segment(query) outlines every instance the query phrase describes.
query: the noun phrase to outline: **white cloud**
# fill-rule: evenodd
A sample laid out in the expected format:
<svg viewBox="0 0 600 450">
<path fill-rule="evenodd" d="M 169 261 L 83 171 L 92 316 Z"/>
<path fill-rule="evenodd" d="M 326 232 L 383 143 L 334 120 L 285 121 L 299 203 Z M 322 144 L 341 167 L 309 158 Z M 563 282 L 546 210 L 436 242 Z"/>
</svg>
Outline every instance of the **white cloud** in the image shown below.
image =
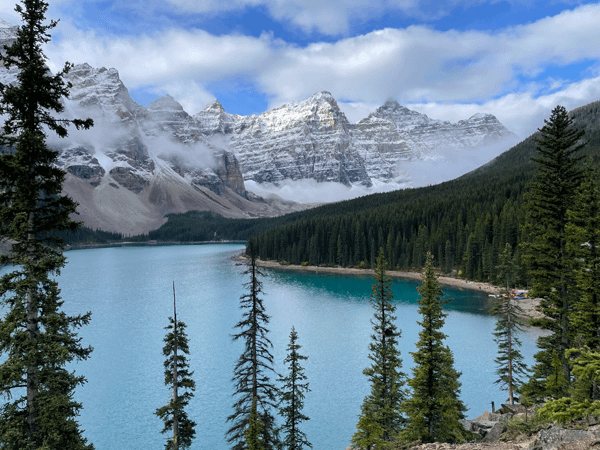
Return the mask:
<svg viewBox="0 0 600 450">
<path fill-rule="evenodd" d="M 429 103 L 412 103 L 405 106 L 436 119 L 454 122 L 469 117 L 474 114 L 483 111 L 493 114 L 508 128 L 521 138 L 527 137 L 543 125 L 543 120 L 549 117 L 551 110 L 559 104 L 570 110 L 600 99 L 600 76 L 569 84 L 559 91 L 546 95 L 535 97 L 530 93 L 512 93 L 480 104 L 474 103 L 459 104 L 451 103 L 446 104 L 433 102 Z"/>
<path fill-rule="evenodd" d="M 547 66 L 600 60 L 600 46 L 589 44 L 600 41 L 600 4 L 584 6 L 525 25 L 513 27 L 494 33 L 478 31 L 438 31 L 422 26 L 413 26 L 403 29 L 384 29 L 330 43 L 317 42 L 302 47 L 275 39 L 268 32 L 257 38 L 235 34 L 216 36 L 203 31 L 173 29 L 140 36 L 120 36 L 83 31 L 64 20 L 59 25 L 60 39 L 50 44 L 47 51 L 53 63 L 61 64 L 65 59 L 76 63 L 88 62 L 94 66 L 116 67 L 128 89 L 151 86 L 157 93 L 170 92 L 192 115 L 214 98 L 207 88 L 212 82 L 238 78 L 254 86 L 270 100 L 269 108 L 306 98 L 318 91 L 327 90 L 347 103 L 340 104 L 352 122 L 364 117 L 387 99 L 392 98 L 436 118 L 456 121 L 482 111 L 493 113 L 513 131 L 523 137 L 539 126 L 540 121 L 556 103 L 577 106 L 599 98 L 597 71 L 585 80 L 571 83 L 566 78 L 528 79 L 544 71 Z M 286 6 L 274 0 L 269 5 L 291 9 L 295 3 Z M 247 5 L 249 0 L 238 0 L 237 5 Z M 191 5 L 181 1 L 179 7 Z M 210 3 L 197 3 L 208 8 Z"/>
<path fill-rule="evenodd" d="M 441 0 L 433 2 L 429 0 L 381 0 L 377 1 L 369 0 L 230 0 L 226 1 L 212 0 L 168 0 L 168 4 L 180 11 L 200 14 L 213 15 L 233 11 L 241 11 L 250 7 L 258 7 L 266 11 L 269 16 L 275 20 L 286 23 L 301 30 L 306 33 L 318 32 L 324 35 L 335 36 L 348 34 L 352 22 L 363 22 L 370 19 L 378 19 L 391 12 L 398 12 L 406 17 L 420 20 L 429 23 L 449 15 L 456 7 L 462 7 L 466 9 L 486 3 L 498 3 L 502 0 Z M 515 4 L 522 6 L 533 4 L 535 0 L 508 0 L 508 3 Z M 577 4 L 578 0 L 558 0 L 563 4 Z"/>
<path fill-rule="evenodd" d="M 348 186 L 335 182 L 318 182 L 313 179 L 304 179 L 300 180 L 285 180 L 276 185 L 269 183 L 257 183 L 251 180 L 245 182 L 246 189 L 267 198 L 271 195 L 276 195 L 287 200 L 291 200 L 300 203 L 317 204 L 328 203 L 346 200 L 375 193 L 384 192 L 410 187 L 408 183 L 404 184 L 394 183 L 385 183 L 374 180 L 374 185 L 370 188 L 360 185 Z"/>
</svg>

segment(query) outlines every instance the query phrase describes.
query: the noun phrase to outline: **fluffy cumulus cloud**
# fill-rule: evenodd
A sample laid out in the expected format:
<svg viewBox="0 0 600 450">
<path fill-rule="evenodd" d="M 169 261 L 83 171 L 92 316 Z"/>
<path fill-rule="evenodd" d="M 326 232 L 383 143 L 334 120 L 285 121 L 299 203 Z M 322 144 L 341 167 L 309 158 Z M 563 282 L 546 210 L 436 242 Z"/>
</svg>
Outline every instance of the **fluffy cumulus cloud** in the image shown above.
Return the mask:
<svg viewBox="0 0 600 450">
<path fill-rule="evenodd" d="M 143 88 L 159 95 L 170 92 L 192 115 L 214 98 L 209 86 L 223 80 L 242 79 L 267 99 L 270 107 L 306 98 L 321 90 L 330 91 L 351 120 L 359 120 L 391 97 L 436 119 L 457 121 L 478 112 L 491 112 L 522 138 L 534 130 L 557 102 L 573 108 L 598 98 L 600 47 L 589 43 L 600 42 L 600 4 L 590 4 L 522 25 L 510 26 L 494 31 L 462 30 L 441 30 L 425 25 L 378 29 L 364 34 L 302 45 L 274 38 L 272 33 L 252 36 L 231 32 L 218 35 L 194 28 L 180 28 L 170 25 L 145 34 L 122 34 L 79 27 L 74 20 L 62 20 L 57 29 L 57 38 L 46 48 L 52 64 L 58 65 L 65 61 L 117 68 L 126 86 L 133 90 Z M 223 9 L 266 8 L 276 19 L 293 21 L 301 29 L 319 29 L 323 34 L 327 22 L 331 30 L 343 33 L 352 17 L 376 15 L 393 8 L 417 16 L 429 3 L 416 0 L 411 2 L 355 0 L 338 1 L 262 0 L 205 1 L 170 0 L 170 5 L 180 11 L 218 13 Z M 593 67 L 584 76 L 561 78 L 546 72 L 553 67 L 563 67 L 587 62 Z M 478 5 L 484 0 L 463 1 L 447 0 L 438 9 L 443 14 L 460 5 Z M 149 1 L 148 11 L 156 10 L 161 2 Z"/>
</svg>

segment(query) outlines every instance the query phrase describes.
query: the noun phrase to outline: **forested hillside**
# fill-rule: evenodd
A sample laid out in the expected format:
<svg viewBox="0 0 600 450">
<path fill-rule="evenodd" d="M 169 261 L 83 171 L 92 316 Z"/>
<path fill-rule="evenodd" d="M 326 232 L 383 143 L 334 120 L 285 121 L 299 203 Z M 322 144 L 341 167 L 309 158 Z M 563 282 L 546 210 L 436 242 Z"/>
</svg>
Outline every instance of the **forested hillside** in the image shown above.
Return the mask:
<svg viewBox="0 0 600 450">
<path fill-rule="evenodd" d="M 379 247 L 383 247 L 391 267 L 406 269 L 423 267 L 427 251 L 434 255 L 436 265 L 443 271 L 458 269 L 467 278 L 478 280 L 493 280 L 499 252 L 508 242 L 514 252 L 515 261 L 520 262 L 520 252 L 518 244 L 528 238 L 520 228 L 524 221 L 523 195 L 534 171 L 534 164 L 529 160 L 535 153 L 536 144 L 533 135 L 482 167 L 455 180 L 432 186 L 369 196 L 316 209 L 292 222 L 259 233 L 256 237 L 257 248 L 261 259 L 271 259 L 298 264 L 305 262 L 312 265 L 373 266 Z M 576 127 L 585 130 L 585 142 L 586 164 L 597 166 L 600 156 L 600 102 L 595 102 L 570 112 Z M 526 274 L 522 270 L 520 276 L 523 282 Z"/>
</svg>

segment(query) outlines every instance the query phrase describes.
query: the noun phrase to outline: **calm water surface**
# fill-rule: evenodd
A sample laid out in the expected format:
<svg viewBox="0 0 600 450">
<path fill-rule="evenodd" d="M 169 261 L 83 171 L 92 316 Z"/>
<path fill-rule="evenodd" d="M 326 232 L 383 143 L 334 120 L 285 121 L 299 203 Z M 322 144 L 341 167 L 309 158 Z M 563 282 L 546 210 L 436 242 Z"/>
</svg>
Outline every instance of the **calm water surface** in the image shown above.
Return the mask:
<svg viewBox="0 0 600 450">
<path fill-rule="evenodd" d="M 228 450 L 224 436 L 233 401 L 231 377 L 234 364 L 242 349 L 242 343 L 232 343 L 230 335 L 240 317 L 239 298 L 243 293 L 243 269 L 229 259 L 244 247 L 237 245 L 213 245 L 113 248 L 66 252 L 68 262 L 59 280 L 66 311 L 71 314 L 92 311 L 92 323 L 79 332 L 84 344 L 95 348 L 90 360 L 73 365 L 89 382 L 77 390 L 76 397 L 85 406 L 79 419 L 85 434 L 98 450 L 164 449 L 161 421 L 152 413 L 168 402 L 170 393 L 164 385 L 162 346 L 168 317 L 172 315 L 172 281 L 176 284 L 178 317 L 186 323 L 190 342 L 191 362 L 197 389 L 188 411 L 197 424 L 193 449 Z M 343 450 L 354 432 L 362 401 L 369 387 L 362 371 L 368 364 L 368 349 L 373 311 L 368 301 L 373 278 L 265 271 L 263 299 L 271 321 L 269 325 L 277 371 L 281 372 L 292 325 L 296 328 L 303 354 L 310 356 L 304 365 L 312 392 L 307 394 L 304 412 L 312 419 L 303 426 L 315 450 Z M 462 371 L 462 399 L 469 408 L 467 417 L 475 417 L 507 397 L 494 383 L 496 348 L 491 335 L 495 322 L 487 313 L 490 305 L 487 294 L 445 288 L 446 295 L 455 299 L 446 307 L 449 313 L 444 331 L 448 336 L 447 343 L 453 351 L 457 370 Z M 403 370 L 409 374 L 418 334 L 417 281 L 394 280 L 393 288 L 398 327 L 402 330 L 401 350 L 404 361 Z M 529 330 L 523 337 L 523 352 L 528 362 L 532 361 L 538 330 Z"/>
</svg>

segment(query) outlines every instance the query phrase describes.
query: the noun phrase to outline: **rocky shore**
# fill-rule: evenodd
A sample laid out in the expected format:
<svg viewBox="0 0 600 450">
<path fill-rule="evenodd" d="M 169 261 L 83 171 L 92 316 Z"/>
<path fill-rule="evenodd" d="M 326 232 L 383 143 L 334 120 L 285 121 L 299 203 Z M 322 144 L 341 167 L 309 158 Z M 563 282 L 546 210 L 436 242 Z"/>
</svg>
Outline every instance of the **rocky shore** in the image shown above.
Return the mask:
<svg viewBox="0 0 600 450">
<path fill-rule="evenodd" d="M 512 421 L 523 422 L 526 418 L 526 413 L 530 423 L 536 407 L 532 407 L 527 410 L 521 405 L 502 405 L 501 409 L 495 413 L 485 412 L 475 419 L 463 421 L 463 425 L 477 437 L 475 441 L 461 444 L 435 443 L 407 445 L 404 450 L 546 450 L 587 450 L 600 447 L 600 426 L 595 418 L 590 418 L 583 424 L 569 428 L 552 423 L 536 427 L 535 431 L 514 433 L 515 426 L 512 425 L 513 431 L 509 431 Z M 360 450 L 353 446 L 349 446 L 345 450 Z"/>
<path fill-rule="evenodd" d="M 277 270 L 290 271 L 320 273 L 326 273 L 351 276 L 365 276 L 372 277 L 375 271 L 371 269 L 364 269 L 336 267 L 307 266 L 288 264 L 282 264 L 276 261 L 270 261 L 256 260 L 259 266 Z M 441 284 L 455 288 L 486 292 L 491 295 L 499 295 L 503 290 L 499 287 L 488 283 L 471 281 L 449 276 L 439 276 L 438 279 Z M 539 299 L 534 299 L 526 298 L 524 299 L 519 299 L 519 304 L 523 310 L 523 318 L 528 319 L 539 318 L 543 315 L 536 309 L 539 304 Z M 420 281 L 422 276 L 421 272 L 413 271 L 388 271 L 387 274 L 392 277 Z M 243 255 L 239 255 L 233 258 L 243 263 L 247 260 Z"/>
</svg>

